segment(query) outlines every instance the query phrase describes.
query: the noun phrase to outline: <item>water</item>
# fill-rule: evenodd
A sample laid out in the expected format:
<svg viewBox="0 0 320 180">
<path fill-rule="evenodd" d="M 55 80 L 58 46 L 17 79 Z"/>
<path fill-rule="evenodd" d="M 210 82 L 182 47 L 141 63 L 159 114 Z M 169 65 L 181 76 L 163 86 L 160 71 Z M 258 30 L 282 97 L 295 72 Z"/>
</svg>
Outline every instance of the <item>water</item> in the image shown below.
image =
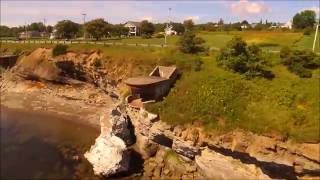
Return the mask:
<svg viewBox="0 0 320 180">
<path fill-rule="evenodd" d="M 99 131 L 86 125 L 79 124 L 71 117 L 63 117 L 51 114 L 30 112 L 19 110 L 14 110 L 2 107 L 1 109 L 1 179 L 100 179 L 93 174 L 92 167 L 83 155 L 90 147 L 99 133 Z"/>
</svg>

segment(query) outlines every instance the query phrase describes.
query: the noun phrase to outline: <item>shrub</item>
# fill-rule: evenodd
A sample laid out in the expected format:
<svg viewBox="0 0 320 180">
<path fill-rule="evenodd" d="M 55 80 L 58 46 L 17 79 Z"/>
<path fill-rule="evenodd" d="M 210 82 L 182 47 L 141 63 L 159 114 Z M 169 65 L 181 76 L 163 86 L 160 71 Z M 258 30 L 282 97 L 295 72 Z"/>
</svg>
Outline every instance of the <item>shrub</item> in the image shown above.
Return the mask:
<svg viewBox="0 0 320 180">
<path fill-rule="evenodd" d="M 93 63 L 94 67 L 98 68 L 102 66 L 102 62 L 101 59 L 95 59 Z"/>
<path fill-rule="evenodd" d="M 145 39 L 150 39 L 151 37 L 151 35 L 147 34 L 142 34 L 141 37 Z"/>
<path fill-rule="evenodd" d="M 155 38 L 164 38 L 164 34 L 161 34 L 159 33 L 155 35 Z"/>
<path fill-rule="evenodd" d="M 61 55 L 66 54 L 68 46 L 66 45 L 61 44 L 57 44 L 53 49 L 52 51 L 52 55 L 53 57 Z"/>
<path fill-rule="evenodd" d="M 246 77 L 250 79 L 255 77 L 260 76 L 268 78 L 273 78 L 273 75 L 271 71 L 267 70 L 267 63 L 263 55 L 261 50 L 258 46 L 254 45 L 247 46 L 246 42 L 239 38 L 240 37 L 236 37 L 228 42 L 227 46 L 221 49 L 218 57 L 217 58 L 218 65 L 226 69 L 242 74 Z"/>
<path fill-rule="evenodd" d="M 13 55 L 20 55 L 22 52 L 22 50 L 20 49 L 16 49 L 13 51 Z"/>
<path fill-rule="evenodd" d="M 178 42 L 179 47 L 180 51 L 184 53 L 195 54 L 201 52 L 202 52 L 205 50 L 203 46 L 204 41 L 205 42 L 202 38 L 198 37 L 196 37 L 195 33 L 191 31 L 186 31 L 183 36 L 181 36 L 179 41 Z"/>
<path fill-rule="evenodd" d="M 313 28 L 309 27 L 308 27 L 304 29 L 303 33 L 304 35 L 308 35 L 308 36 L 312 34 L 313 30 Z"/>
<path fill-rule="evenodd" d="M 303 78 L 308 78 L 312 77 L 312 73 L 310 69 L 320 68 L 320 57 L 314 53 L 310 51 L 304 50 L 293 50 L 287 47 L 283 47 L 280 52 L 281 63 L 286 66 L 287 66 L 288 70 L 294 73 L 300 77 Z"/>
</svg>

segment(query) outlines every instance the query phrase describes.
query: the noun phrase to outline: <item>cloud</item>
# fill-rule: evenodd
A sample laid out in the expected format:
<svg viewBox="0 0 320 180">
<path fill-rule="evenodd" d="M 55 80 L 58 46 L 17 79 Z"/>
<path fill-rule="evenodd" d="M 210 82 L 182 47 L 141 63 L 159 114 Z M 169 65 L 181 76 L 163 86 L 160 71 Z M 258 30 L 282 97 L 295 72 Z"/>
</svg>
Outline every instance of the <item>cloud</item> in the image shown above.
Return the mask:
<svg viewBox="0 0 320 180">
<path fill-rule="evenodd" d="M 264 3 L 262 2 L 256 2 L 258 1 L 251 2 L 247 0 L 239 0 L 239 1 L 232 3 L 230 7 L 232 12 L 236 14 L 245 15 L 250 15 L 259 14 L 267 12 L 270 12 L 271 9 Z"/>
<path fill-rule="evenodd" d="M 190 19 L 194 21 L 196 21 L 200 20 L 200 17 L 198 16 L 187 16 L 183 19 L 187 20 L 191 20 Z"/>
<path fill-rule="evenodd" d="M 153 19 L 153 17 L 151 16 L 145 16 L 138 19 L 142 21 L 143 20 L 152 21 Z"/>
</svg>

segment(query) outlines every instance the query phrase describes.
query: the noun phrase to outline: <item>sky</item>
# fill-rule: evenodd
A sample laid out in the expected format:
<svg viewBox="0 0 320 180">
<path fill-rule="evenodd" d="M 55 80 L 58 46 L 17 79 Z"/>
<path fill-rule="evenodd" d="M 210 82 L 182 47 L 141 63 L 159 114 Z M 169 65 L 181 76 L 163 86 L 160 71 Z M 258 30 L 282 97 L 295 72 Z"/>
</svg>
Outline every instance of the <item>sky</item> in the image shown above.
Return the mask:
<svg viewBox="0 0 320 180">
<path fill-rule="evenodd" d="M 298 12 L 307 9 L 315 10 L 319 14 L 320 0 L 229 0 L 211 0 L 201 1 L 191 0 L 187 1 L 181 0 L 171 1 L 167 0 L 147 1 L 105 1 L 101 0 L 97 1 L 60 1 L 48 1 L 44 0 L 40 1 L 31 1 L 25 0 L 23 1 L 1 0 L 1 10 L 0 25 L 17 26 L 45 20 L 46 24 L 54 25 L 58 21 L 68 19 L 78 23 L 83 23 L 83 18 L 82 13 L 86 13 L 86 21 L 98 18 L 102 18 L 111 23 L 124 23 L 129 20 L 134 21 L 148 20 L 154 23 L 172 21 L 181 22 L 187 19 L 193 19 L 195 23 L 216 22 L 222 17 L 225 23 L 234 22 L 245 20 L 252 22 L 259 22 L 261 19 L 276 22 L 288 22 Z"/>
</svg>

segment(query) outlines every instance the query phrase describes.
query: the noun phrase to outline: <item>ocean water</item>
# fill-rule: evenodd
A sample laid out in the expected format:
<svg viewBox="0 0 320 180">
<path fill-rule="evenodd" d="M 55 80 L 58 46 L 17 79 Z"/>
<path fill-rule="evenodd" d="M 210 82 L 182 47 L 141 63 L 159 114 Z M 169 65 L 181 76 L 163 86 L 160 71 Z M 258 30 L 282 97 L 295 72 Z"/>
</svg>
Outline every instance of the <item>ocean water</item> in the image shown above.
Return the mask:
<svg viewBox="0 0 320 180">
<path fill-rule="evenodd" d="M 93 174 L 91 164 L 85 159 L 83 155 L 90 147 L 100 132 L 96 129 L 76 122 L 78 120 L 71 117 L 64 117 L 46 113 L 32 112 L 25 110 L 15 110 L 1 107 L 1 165 L 0 167 L 1 179 L 89 179 L 101 179 Z"/>
</svg>

